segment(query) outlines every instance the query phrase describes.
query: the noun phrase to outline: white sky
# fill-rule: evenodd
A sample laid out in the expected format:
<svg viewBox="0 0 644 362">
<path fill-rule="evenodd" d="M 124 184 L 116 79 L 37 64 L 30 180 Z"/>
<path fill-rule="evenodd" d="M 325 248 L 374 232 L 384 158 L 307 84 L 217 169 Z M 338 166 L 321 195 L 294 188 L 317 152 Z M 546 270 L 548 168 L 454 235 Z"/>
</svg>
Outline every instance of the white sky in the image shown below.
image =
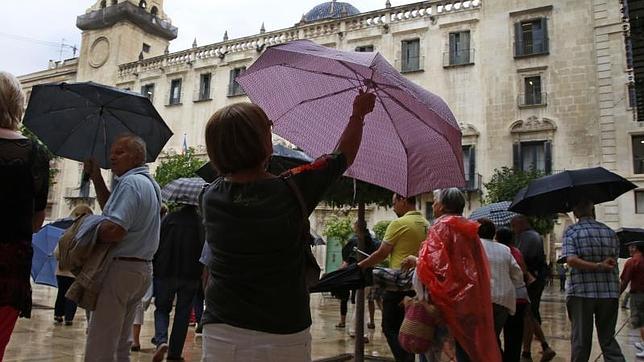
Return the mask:
<svg viewBox="0 0 644 362">
<path fill-rule="evenodd" d="M 76 17 L 84 13 L 96 1 L 92 0 L 0 0 L 0 69 L 19 75 L 45 69 L 49 59 L 59 60 L 61 56 L 60 42 L 63 38 L 67 44 L 80 46 L 80 31 L 75 26 Z M 181 50 L 190 47 L 196 36 L 199 46 L 220 41 L 226 29 L 231 39 L 258 33 L 263 21 L 267 31 L 290 27 L 300 20 L 301 16 L 323 0 L 171 0 L 165 0 L 165 11 L 179 29 L 179 36 L 171 44 L 171 51 Z M 384 8 L 386 0 L 349 0 L 349 2 L 363 12 Z M 393 6 L 416 2 L 416 0 L 391 0 Z M 72 50 L 65 48 L 62 53 L 62 59 L 72 57 Z"/>
</svg>

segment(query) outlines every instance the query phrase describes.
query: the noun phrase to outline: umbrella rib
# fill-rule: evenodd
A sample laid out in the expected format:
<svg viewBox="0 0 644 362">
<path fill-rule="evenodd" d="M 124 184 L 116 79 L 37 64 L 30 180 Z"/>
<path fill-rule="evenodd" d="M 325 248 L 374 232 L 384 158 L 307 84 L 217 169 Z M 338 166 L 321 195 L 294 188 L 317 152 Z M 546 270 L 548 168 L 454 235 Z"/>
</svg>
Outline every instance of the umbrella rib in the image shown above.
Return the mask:
<svg viewBox="0 0 644 362">
<path fill-rule="evenodd" d="M 433 130 L 449 144 L 451 144 L 444 134 L 440 132 L 433 126 L 424 122 L 422 117 L 421 117 L 405 105 L 390 94 L 384 90 L 381 91 L 388 95 L 393 102 L 397 103 L 401 107 L 413 115 L 422 123 Z M 428 107 L 429 110 L 441 119 L 442 119 L 432 108 Z M 454 151 L 453 147 L 449 147 L 451 151 L 456 157 L 458 160 L 458 157 Z"/>
<path fill-rule="evenodd" d="M 273 119 L 273 123 L 278 121 L 287 114 L 291 112 L 296 108 L 302 105 L 315 101 L 323 99 L 337 95 L 346 92 L 356 89 L 362 86 L 359 85 L 358 86 L 354 86 L 338 91 L 320 96 L 319 97 L 311 98 L 304 100 L 293 106 L 287 110 L 274 120 Z"/>
<path fill-rule="evenodd" d="M 310 73 L 318 75 L 323 75 L 340 79 L 347 80 L 351 79 L 351 78 L 344 76 L 342 76 L 335 74 L 327 72 L 314 71 L 294 66 L 289 64 L 286 64 L 282 63 L 284 64 L 280 64 L 277 66 L 282 66 L 288 68 L 299 70 Z"/>
<path fill-rule="evenodd" d="M 84 119 L 78 122 L 70 132 L 68 132 L 66 136 L 60 144 L 61 145 L 55 149 L 57 150 L 52 150 L 53 153 L 56 153 L 69 139 L 76 131 L 77 129 L 81 127 L 83 122 L 88 120 L 87 119 L 93 114 L 88 114 Z"/>
<path fill-rule="evenodd" d="M 77 92 L 75 88 L 67 88 L 63 86 L 61 88 L 80 97 L 81 98 L 85 99 L 90 102 L 94 104 L 95 106 L 100 107 L 100 104 L 99 104 L 95 102 L 90 98 L 85 96 L 84 94 Z"/>
<path fill-rule="evenodd" d="M 405 159 L 408 160 L 409 156 L 407 148 L 405 146 L 404 142 L 402 142 L 402 138 L 398 130 L 395 126 L 393 120 L 393 118 L 384 101 L 379 93 L 375 93 L 383 107 L 388 116 L 392 121 L 392 125 L 399 139 L 405 153 Z M 409 177 L 407 177 L 405 184 L 406 184 L 406 188 L 405 193 L 407 193 L 409 186 L 408 181 Z M 408 170 L 409 166 L 407 162 L 406 168 L 407 166 L 407 176 L 408 176 Z M 403 196 L 407 196 L 409 195 L 405 195 Z"/>
<path fill-rule="evenodd" d="M 109 113 L 117 120 L 126 128 L 133 134 L 136 135 L 136 133 L 125 123 L 109 109 L 105 109 L 105 111 Z"/>
</svg>

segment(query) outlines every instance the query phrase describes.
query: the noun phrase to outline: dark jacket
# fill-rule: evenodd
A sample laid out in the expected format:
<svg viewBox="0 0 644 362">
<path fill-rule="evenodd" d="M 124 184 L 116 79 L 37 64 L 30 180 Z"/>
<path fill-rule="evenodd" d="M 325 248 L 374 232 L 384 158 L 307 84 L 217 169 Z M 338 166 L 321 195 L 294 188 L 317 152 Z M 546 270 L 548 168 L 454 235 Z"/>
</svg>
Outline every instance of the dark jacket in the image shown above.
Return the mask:
<svg viewBox="0 0 644 362">
<path fill-rule="evenodd" d="M 205 239 L 202 222 L 195 206 L 185 205 L 180 209 L 169 213 L 161 222 L 161 226 L 159 247 L 154 257 L 153 273 L 156 278 L 174 278 L 195 280 L 199 280 L 201 276 L 203 267 L 199 260 Z"/>
</svg>

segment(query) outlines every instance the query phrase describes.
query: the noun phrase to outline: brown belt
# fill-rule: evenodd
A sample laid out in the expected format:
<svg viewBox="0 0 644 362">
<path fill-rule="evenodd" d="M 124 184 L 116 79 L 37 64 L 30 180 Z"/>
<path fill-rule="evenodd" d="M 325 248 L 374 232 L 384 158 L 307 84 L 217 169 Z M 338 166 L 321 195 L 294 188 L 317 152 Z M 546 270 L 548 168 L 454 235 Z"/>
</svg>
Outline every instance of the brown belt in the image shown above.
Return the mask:
<svg viewBox="0 0 644 362">
<path fill-rule="evenodd" d="M 139 258 L 133 257 L 114 257 L 113 260 L 127 261 L 134 262 L 152 262 L 151 260 L 147 260 Z"/>
</svg>

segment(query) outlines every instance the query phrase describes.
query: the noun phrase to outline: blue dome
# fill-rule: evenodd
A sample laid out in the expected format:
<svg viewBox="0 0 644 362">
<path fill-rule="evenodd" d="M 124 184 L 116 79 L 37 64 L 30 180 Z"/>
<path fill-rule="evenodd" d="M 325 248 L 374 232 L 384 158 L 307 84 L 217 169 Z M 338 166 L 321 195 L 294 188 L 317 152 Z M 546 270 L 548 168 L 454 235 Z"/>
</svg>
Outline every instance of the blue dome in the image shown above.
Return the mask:
<svg viewBox="0 0 644 362">
<path fill-rule="evenodd" d="M 360 11 L 349 3 L 333 1 L 329 1 L 316 6 L 311 10 L 304 15 L 303 20 L 306 22 L 313 22 L 321 20 L 344 17 L 345 16 L 349 16 L 356 15 L 360 13 Z"/>
</svg>

